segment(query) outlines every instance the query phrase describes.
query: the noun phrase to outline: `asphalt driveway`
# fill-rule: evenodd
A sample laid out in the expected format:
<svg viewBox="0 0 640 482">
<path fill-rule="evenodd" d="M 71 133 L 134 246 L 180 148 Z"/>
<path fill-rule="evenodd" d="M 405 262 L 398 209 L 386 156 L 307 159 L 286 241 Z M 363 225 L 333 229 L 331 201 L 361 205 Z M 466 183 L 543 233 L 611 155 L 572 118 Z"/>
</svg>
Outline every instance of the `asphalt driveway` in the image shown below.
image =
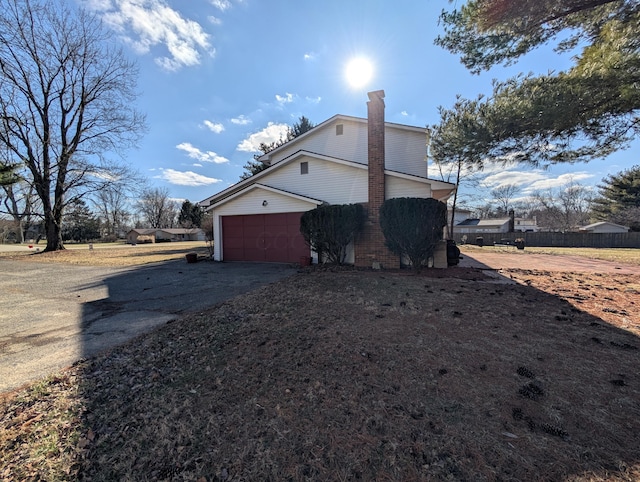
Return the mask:
<svg viewBox="0 0 640 482">
<path fill-rule="evenodd" d="M 142 267 L 124 268 L 89 267 L 1 260 L 0 265 L 0 387 L 0 392 L 11 390 L 85 358 L 118 345 L 138 335 L 187 313 L 206 309 L 222 301 L 293 274 L 296 270 L 289 265 L 248 263 L 218 263 L 207 261 L 193 264 L 177 261 Z"/>
</svg>

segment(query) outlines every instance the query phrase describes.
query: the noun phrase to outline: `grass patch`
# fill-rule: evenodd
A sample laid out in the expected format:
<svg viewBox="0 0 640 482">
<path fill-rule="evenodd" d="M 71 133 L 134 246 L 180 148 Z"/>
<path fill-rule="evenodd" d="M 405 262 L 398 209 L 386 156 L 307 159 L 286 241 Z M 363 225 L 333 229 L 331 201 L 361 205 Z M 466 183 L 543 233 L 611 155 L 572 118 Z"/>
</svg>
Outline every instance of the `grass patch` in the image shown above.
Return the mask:
<svg viewBox="0 0 640 482">
<path fill-rule="evenodd" d="M 152 263 L 164 262 L 184 258 L 187 253 L 194 252 L 203 257 L 209 257 L 207 246 L 205 242 L 174 242 L 170 243 L 144 244 L 134 246 L 123 244 L 108 243 L 103 245 L 96 243 L 93 249 L 89 249 L 89 245 L 68 245 L 65 250 L 50 253 L 36 252 L 28 247 L 24 245 L 24 251 L 0 251 L 0 259 L 10 259 L 30 262 L 59 263 L 77 265 L 122 267 L 142 265 Z M 40 249 L 45 249 L 43 244 Z"/>
</svg>

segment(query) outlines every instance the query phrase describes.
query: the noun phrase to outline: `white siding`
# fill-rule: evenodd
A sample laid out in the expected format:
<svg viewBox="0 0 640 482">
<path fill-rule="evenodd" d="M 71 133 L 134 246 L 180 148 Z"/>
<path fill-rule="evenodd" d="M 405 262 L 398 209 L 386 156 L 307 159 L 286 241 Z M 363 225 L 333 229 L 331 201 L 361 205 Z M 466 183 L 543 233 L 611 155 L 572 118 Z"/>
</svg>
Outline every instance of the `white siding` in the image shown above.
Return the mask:
<svg viewBox="0 0 640 482">
<path fill-rule="evenodd" d="M 302 150 L 363 164 L 368 164 L 368 144 L 367 123 L 351 120 L 338 119 L 310 133 L 308 137 L 293 141 L 290 146 L 285 146 L 275 153 L 272 159 L 272 165 Z M 426 147 L 426 132 L 414 131 L 387 125 L 385 131 L 385 167 L 390 170 L 423 177 L 427 177 L 427 165 L 425 161 Z M 343 124 L 343 135 L 336 135 L 336 124 Z"/>
<path fill-rule="evenodd" d="M 271 174 L 261 178 L 260 183 L 279 189 L 334 204 L 343 204 L 367 202 L 368 192 L 368 174 L 366 169 L 344 165 L 311 157 L 301 156 L 300 158 L 276 170 Z M 308 174 L 300 174 L 300 162 L 308 162 Z"/>
<path fill-rule="evenodd" d="M 303 150 L 364 164 L 367 164 L 367 128 L 366 123 L 339 119 L 313 131 L 305 138 L 293 141 L 290 146 L 285 146 L 275 154 L 272 160 L 272 165 L 299 151 Z M 336 135 L 336 124 L 343 124 L 343 135 Z"/>
<path fill-rule="evenodd" d="M 388 199 L 403 197 L 409 197 L 428 198 L 432 197 L 430 185 L 422 182 L 408 180 L 388 175 L 385 175 L 385 198 Z"/>
<path fill-rule="evenodd" d="M 407 174 L 423 177 L 427 177 L 428 169 L 425 159 L 426 151 L 426 133 L 415 132 L 403 129 L 393 128 L 387 127 L 385 133 L 385 165 L 386 169 Z"/>
</svg>

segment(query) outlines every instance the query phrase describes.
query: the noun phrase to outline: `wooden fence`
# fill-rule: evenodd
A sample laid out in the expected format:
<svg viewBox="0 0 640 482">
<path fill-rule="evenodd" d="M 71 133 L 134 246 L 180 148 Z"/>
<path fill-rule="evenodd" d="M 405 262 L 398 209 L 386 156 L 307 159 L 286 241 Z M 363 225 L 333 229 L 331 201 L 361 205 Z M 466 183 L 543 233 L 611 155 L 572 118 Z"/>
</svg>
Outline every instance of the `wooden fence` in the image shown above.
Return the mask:
<svg viewBox="0 0 640 482">
<path fill-rule="evenodd" d="M 566 233 L 544 232 L 528 232 L 524 233 L 466 233 L 466 244 L 479 244 L 478 238 L 482 238 L 483 245 L 491 245 L 498 243 L 502 240 L 508 240 L 513 243 L 517 238 L 524 238 L 526 246 L 537 247 L 582 247 L 605 248 L 640 248 L 640 232 L 618 233 L 588 233 L 576 232 Z M 462 234 L 455 234 L 454 239 L 458 244 L 462 244 Z"/>
</svg>

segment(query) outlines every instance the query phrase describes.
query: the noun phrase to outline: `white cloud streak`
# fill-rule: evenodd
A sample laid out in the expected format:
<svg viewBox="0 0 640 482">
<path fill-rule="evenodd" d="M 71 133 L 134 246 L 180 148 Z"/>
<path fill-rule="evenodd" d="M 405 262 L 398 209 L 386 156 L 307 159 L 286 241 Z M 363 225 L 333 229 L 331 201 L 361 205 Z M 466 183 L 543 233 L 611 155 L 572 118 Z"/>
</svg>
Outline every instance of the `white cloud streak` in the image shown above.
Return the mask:
<svg viewBox="0 0 640 482">
<path fill-rule="evenodd" d="M 171 169 L 162 169 L 162 174 L 153 177 L 157 179 L 162 179 L 172 184 L 184 186 L 202 186 L 214 184 L 221 182 L 223 180 L 208 177 L 189 171 L 178 171 Z"/>
<path fill-rule="evenodd" d="M 200 64 L 202 51 L 213 55 L 215 51 L 210 43 L 210 37 L 197 22 L 182 17 L 180 13 L 173 9 L 163 0 L 90 0 L 85 3 L 88 8 L 100 13 L 105 23 L 112 28 L 139 54 L 146 54 L 155 46 L 162 45 L 167 49 L 168 55 L 156 57 L 155 62 L 162 68 L 169 71 L 176 71 L 183 67 L 187 67 Z"/>
<path fill-rule="evenodd" d="M 286 137 L 287 131 L 289 127 L 287 124 L 278 124 L 270 122 L 267 127 L 258 132 L 251 134 L 237 146 L 237 151 L 248 152 L 258 152 L 260 151 L 259 147 L 261 143 L 270 144 Z"/>
<path fill-rule="evenodd" d="M 217 134 L 219 134 L 225 130 L 224 125 L 220 123 L 215 123 L 211 121 L 207 120 L 206 119 L 203 123 L 204 126 L 211 131 Z"/>
<path fill-rule="evenodd" d="M 189 157 L 198 161 L 210 163 L 220 164 L 229 162 L 229 160 L 224 157 L 219 155 L 212 151 L 202 151 L 191 144 L 186 142 L 180 144 L 176 146 L 176 148 L 185 152 L 186 152 Z"/>
<path fill-rule="evenodd" d="M 221 11 L 223 12 L 231 7 L 231 2 L 228 0 L 210 0 L 210 3 Z"/>
<path fill-rule="evenodd" d="M 246 125 L 252 123 L 251 119 L 250 119 L 243 115 L 239 115 L 238 117 L 230 119 L 232 123 L 238 125 Z"/>
<path fill-rule="evenodd" d="M 287 93 L 283 96 L 277 94 L 275 95 L 276 99 L 279 104 L 284 105 L 282 104 L 292 103 L 294 99 L 294 95 L 290 93 Z"/>
</svg>

